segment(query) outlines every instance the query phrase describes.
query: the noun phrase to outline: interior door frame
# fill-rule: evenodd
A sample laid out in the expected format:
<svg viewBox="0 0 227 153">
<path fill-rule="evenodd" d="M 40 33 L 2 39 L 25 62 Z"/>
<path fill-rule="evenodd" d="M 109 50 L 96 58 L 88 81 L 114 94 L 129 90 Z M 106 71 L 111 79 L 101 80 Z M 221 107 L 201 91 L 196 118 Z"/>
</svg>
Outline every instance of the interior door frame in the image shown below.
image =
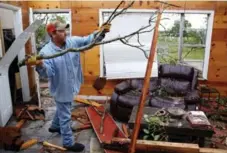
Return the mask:
<svg viewBox="0 0 227 153">
<path fill-rule="evenodd" d="M 69 19 L 70 25 L 72 20 L 71 17 L 71 9 L 37 9 L 29 8 L 29 24 L 31 25 L 34 21 L 34 13 L 69 13 Z M 37 72 L 35 72 L 36 87 L 38 98 L 39 107 L 41 107 L 41 102 L 40 91 L 39 80 L 39 76 Z M 35 34 L 33 34 L 31 38 L 32 52 L 33 54 L 37 54 L 36 45 Z M 70 26 L 70 37 L 72 33 L 72 26 Z"/>
<path fill-rule="evenodd" d="M 2 3 L 0 3 L 0 8 L 11 10 L 13 11 L 14 15 L 14 23 L 15 37 L 17 38 L 23 31 L 22 11 L 23 10 L 19 7 L 8 4 Z M 19 68 L 19 69 L 21 81 L 22 91 L 23 101 L 30 101 L 31 97 L 30 95 L 29 82 L 28 75 L 28 71 L 26 66 L 22 67 Z M 23 48 L 18 55 L 18 60 L 20 60 L 24 59 L 25 55 L 25 48 Z"/>
</svg>

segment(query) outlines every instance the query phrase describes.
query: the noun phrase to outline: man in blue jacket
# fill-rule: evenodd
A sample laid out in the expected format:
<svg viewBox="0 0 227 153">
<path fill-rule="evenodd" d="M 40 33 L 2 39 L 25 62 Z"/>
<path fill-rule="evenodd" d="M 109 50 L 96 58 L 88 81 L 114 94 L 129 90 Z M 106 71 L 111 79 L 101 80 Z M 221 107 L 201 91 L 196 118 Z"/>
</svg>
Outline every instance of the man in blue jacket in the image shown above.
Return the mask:
<svg viewBox="0 0 227 153">
<path fill-rule="evenodd" d="M 73 136 L 70 121 L 71 123 L 71 108 L 73 100 L 73 97 L 79 93 L 80 87 L 83 80 L 82 70 L 80 60 L 80 53 L 76 52 L 70 52 L 58 57 L 41 61 L 35 61 L 37 65 L 36 68 L 37 72 L 43 77 L 48 78 L 50 87 L 50 91 L 56 103 L 56 113 L 53 119 L 51 127 L 49 128 L 49 132 L 56 132 L 61 133 L 63 141 L 63 146 L 68 150 L 79 152 L 84 150 L 84 145 L 74 142 L 74 138 Z M 50 23 L 45 27 L 47 31 L 52 40 L 42 48 L 39 55 L 51 55 L 55 53 L 60 52 L 68 48 L 78 48 L 89 44 L 93 40 L 97 33 L 97 31 L 87 36 L 83 37 L 76 37 L 78 36 L 68 37 L 66 35 L 66 29 L 69 28 L 69 24 L 64 24 L 58 21 Z M 110 26 L 103 26 L 105 32 L 109 32 Z M 102 35 L 99 40 L 103 39 L 105 35 Z"/>
</svg>

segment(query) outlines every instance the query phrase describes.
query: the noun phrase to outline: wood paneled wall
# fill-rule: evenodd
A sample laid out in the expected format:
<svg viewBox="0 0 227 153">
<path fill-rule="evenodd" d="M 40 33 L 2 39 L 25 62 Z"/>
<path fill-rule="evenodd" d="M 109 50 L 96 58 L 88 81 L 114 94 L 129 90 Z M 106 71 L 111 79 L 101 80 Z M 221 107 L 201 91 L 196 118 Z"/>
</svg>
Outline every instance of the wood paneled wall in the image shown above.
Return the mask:
<svg viewBox="0 0 227 153">
<path fill-rule="evenodd" d="M 200 83 L 206 83 L 219 89 L 223 95 L 227 95 L 227 2 L 205 1 L 171 1 L 168 3 L 174 4 L 180 6 L 178 9 L 203 10 L 214 10 L 215 12 L 212 39 L 212 44 L 210 58 L 208 80 Z M 39 1 L 19 2 L 29 7 L 36 9 L 67 8 L 66 9 L 70 8 L 72 11 L 72 35 L 84 36 L 92 32 L 98 28 L 99 20 L 99 8 L 115 8 L 120 1 L 80 1 Z M 82 53 L 81 58 L 83 66 L 83 70 L 85 79 L 85 82 L 81 89 L 81 94 L 96 95 L 111 94 L 116 83 L 120 82 L 121 80 L 112 81 L 108 81 L 104 89 L 100 91 L 96 91 L 92 86 L 94 80 L 98 77 L 100 72 L 99 53 L 99 47 L 96 47 L 84 53 Z M 132 9 L 148 9 L 157 8 L 161 5 L 157 2 L 149 1 L 136 1 Z M 28 18 L 26 14 L 25 16 L 23 16 L 24 23 L 28 23 Z M 168 9 L 176 9 L 176 8 L 171 7 Z M 29 10 L 23 11 L 23 13 Z"/>
</svg>

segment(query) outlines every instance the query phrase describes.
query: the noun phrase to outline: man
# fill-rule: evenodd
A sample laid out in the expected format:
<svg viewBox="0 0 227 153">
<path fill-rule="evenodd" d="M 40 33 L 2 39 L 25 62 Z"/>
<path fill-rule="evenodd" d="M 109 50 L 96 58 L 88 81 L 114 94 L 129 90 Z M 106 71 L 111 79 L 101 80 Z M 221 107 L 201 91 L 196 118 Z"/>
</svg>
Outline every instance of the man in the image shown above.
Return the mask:
<svg viewBox="0 0 227 153">
<path fill-rule="evenodd" d="M 80 89 L 81 84 L 83 81 L 82 70 L 80 60 L 80 53 L 76 52 L 70 52 L 58 57 L 41 61 L 33 61 L 37 64 L 36 69 L 39 74 L 43 77 L 48 78 L 50 86 L 50 91 L 56 103 L 56 113 L 53 119 L 51 127 L 49 128 L 49 132 L 59 132 L 62 136 L 63 142 L 63 146 L 68 150 L 79 152 L 84 150 L 84 145 L 74 142 L 74 138 L 73 136 L 70 121 L 71 123 L 71 108 L 73 100 L 74 95 L 78 94 Z M 47 31 L 52 40 L 42 48 L 39 55 L 51 55 L 66 49 L 69 48 L 78 48 L 89 44 L 93 40 L 97 33 L 97 31 L 85 37 L 76 37 L 78 36 L 68 37 L 66 35 L 66 30 L 70 25 L 61 23 L 58 21 L 50 23 L 45 27 Z M 102 26 L 105 32 L 109 32 L 110 26 Z M 99 41 L 103 39 L 105 35 L 102 35 L 99 39 Z"/>
</svg>

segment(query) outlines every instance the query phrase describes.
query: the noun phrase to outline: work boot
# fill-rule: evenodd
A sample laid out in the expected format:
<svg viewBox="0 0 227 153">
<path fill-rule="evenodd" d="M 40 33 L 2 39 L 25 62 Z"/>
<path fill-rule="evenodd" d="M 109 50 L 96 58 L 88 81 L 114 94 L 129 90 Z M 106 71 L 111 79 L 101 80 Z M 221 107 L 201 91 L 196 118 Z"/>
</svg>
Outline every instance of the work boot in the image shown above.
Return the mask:
<svg viewBox="0 0 227 153">
<path fill-rule="evenodd" d="M 69 147 L 68 146 L 64 146 L 64 148 L 65 148 L 69 151 L 80 152 L 84 150 L 85 146 L 82 144 L 78 143 L 74 143 L 74 145 Z"/>
<path fill-rule="evenodd" d="M 52 133 L 58 132 L 57 133 L 61 134 L 60 129 L 51 128 L 51 127 L 47 130 Z"/>
</svg>

